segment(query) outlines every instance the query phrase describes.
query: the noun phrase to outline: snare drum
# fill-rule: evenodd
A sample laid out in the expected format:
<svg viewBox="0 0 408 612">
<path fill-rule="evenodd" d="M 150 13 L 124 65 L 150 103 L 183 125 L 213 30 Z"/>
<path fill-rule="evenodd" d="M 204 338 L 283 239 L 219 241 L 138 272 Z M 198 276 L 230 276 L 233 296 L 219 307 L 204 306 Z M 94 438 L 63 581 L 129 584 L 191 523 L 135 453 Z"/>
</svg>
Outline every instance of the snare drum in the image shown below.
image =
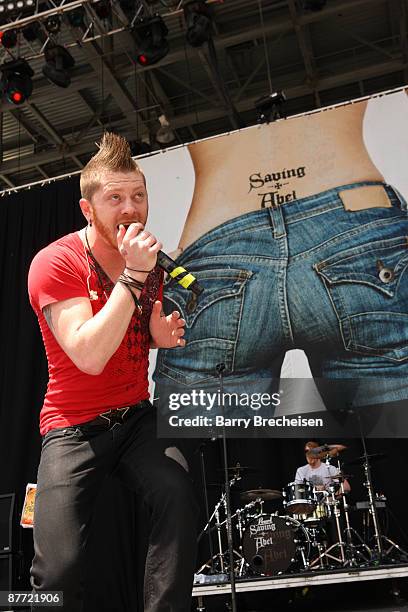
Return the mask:
<svg viewBox="0 0 408 612">
<path fill-rule="evenodd" d="M 308 514 L 293 514 L 294 518 L 304 523 L 316 524 L 325 519 L 329 519 L 331 515 L 330 511 L 330 507 L 327 501 L 327 492 L 323 491 L 314 490 L 314 497 L 316 505 L 312 512 Z"/>
<path fill-rule="evenodd" d="M 313 484 L 305 480 L 303 483 L 299 483 L 293 482 L 288 484 L 283 491 L 284 501 L 283 503 L 287 512 L 290 514 L 303 514 L 308 515 L 312 513 L 316 506 Z"/>
</svg>

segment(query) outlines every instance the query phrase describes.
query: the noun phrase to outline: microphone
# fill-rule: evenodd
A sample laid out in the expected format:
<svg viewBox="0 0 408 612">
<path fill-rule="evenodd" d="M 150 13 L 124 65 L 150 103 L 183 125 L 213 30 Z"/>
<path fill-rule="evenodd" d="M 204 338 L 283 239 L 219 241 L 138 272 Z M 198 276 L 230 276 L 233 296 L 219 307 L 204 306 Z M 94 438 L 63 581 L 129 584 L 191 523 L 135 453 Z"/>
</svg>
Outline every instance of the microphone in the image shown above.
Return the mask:
<svg viewBox="0 0 408 612">
<path fill-rule="evenodd" d="M 199 285 L 195 276 L 184 267 L 178 264 L 162 251 L 159 251 L 157 255 L 157 264 L 170 275 L 170 277 L 183 287 L 192 291 L 197 296 L 203 292 L 204 288 Z"/>
</svg>

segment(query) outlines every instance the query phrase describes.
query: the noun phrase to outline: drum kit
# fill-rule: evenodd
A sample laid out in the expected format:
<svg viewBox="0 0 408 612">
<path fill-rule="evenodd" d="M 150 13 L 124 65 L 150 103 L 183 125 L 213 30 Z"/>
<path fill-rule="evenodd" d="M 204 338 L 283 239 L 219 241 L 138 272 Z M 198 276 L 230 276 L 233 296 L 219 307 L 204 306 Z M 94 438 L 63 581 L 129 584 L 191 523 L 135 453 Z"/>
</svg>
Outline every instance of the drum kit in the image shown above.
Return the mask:
<svg viewBox="0 0 408 612">
<path fill-rule="evenodd" d="M 243 505 L 231 512 L 233 555 L 229 555 L 226 546 L 228 516 L 225 490 L 221 495 L 200 536 L 207 533 L 211 542 L 214 532 L 216 536 L 216 547 L 210 546 L 211 558 L 197 570 L 197 574 L 231 574 L 231 561 L 233 557 L 233 575 L 238 578 L 243 578 L 346 567 L 363 567 L 385 561 L 408 560 L 408 554 L 398 544 L 381 534 L 377 510 L 379 497 L 374 493 L 371 478 L 370 461 L 379 457 L 366 454 L 349 463 L 362 466 L 368 499 L 361 506 L 367 514 L 367 520 L 372 522 L 373 537 L 364 539 L 350 524 L 350 509 L 346 494 L 348 475 L 343 472 L 338 456 L 346 447 L 342 445 L 323 445 L 312 450 L 313 454 L 330 466 L 332 460 L 337 460 L 336 473 L 327 477 L 328 484 L 319 487 L 306 480 L 288 483 L 282 490 L 261 488 L 241 492 L 240 500 Z M 258 471 L 254 468 L 238 464 L 228 468 L 229 486 L 232 492 L 243 476 Z M 279 508 L 272 512 L 265 511 L 266 502 L 274 502 Z"/>
</svg>

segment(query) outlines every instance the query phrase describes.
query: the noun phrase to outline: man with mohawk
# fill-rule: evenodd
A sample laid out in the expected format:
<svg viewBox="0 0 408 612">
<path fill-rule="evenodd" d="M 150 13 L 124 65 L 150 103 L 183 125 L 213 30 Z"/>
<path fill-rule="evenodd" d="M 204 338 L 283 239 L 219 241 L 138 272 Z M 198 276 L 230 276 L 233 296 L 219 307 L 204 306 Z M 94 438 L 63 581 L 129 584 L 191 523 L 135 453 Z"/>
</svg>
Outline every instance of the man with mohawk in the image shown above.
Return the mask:
<svg viewBox="0 0 408 612">
<path fill-rule="evenodd" d="M 99 489 L 106 475 L 114 474 L 143 499 L 151 518 L 149 542 L 145 571 L 144 608 L 145 612 L 182 612 L 190 610 L 192 579 L 194 570 L 196 533 L 195 522 L 197 511 L 186 461 L 178 448 L 156 438 L 155 417 L 148 391 L 148 347 L 182 347 L 185 322 L 177 311 L 166 317 L 161 312 L 162 275 L 156 264 L 161 244 L 145 227 L 148 213 L 148 200 L 144 175 L 133 159 L 127 141 L 118 135 L 106 132 L 95 155 L 81 172 L 81 209 L 87 221 L 87 227 L 61 238 L 38 253 L 31 264 L 28 281 L 30 300 L 38 318 L 48 360 L 49 382 L 40 417 L 40 431 L 43 438 L 35 508 L 34 535 L 35 554 L 30 576 L 34 591 L 63 591 L 64 605 L 54 610 L 82 611 L 85 546 Z"/>
</svg>

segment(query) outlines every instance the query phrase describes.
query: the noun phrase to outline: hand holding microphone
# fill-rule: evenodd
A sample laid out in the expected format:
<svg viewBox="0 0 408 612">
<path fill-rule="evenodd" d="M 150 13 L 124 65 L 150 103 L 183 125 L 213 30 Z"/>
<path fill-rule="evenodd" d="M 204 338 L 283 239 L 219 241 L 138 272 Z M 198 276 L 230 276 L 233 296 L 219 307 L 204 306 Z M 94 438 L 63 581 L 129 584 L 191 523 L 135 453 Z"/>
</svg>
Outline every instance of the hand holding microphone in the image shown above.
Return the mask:
<svg viewBox="0 0 408 612">
<path fill-rule="evenodd" d="M 141 223 L 132 223 L 127 229 L 121 224 L 118 233 L 118 243 L 119 249 L 126 262 L 126 266 L 142 272 L 147 272 L 154 268 L 156 263 L 184 288 L 190 290 L 198 296 L 203 292 L 203 287 L 200 286 L 195 276 L 184 267 L 178 264 L 161 250 L 162 244 L 153 235 L 146 231 Z M 133 252 L 136 248 L 137 259 L 133 256 Z"/>
</svg>

